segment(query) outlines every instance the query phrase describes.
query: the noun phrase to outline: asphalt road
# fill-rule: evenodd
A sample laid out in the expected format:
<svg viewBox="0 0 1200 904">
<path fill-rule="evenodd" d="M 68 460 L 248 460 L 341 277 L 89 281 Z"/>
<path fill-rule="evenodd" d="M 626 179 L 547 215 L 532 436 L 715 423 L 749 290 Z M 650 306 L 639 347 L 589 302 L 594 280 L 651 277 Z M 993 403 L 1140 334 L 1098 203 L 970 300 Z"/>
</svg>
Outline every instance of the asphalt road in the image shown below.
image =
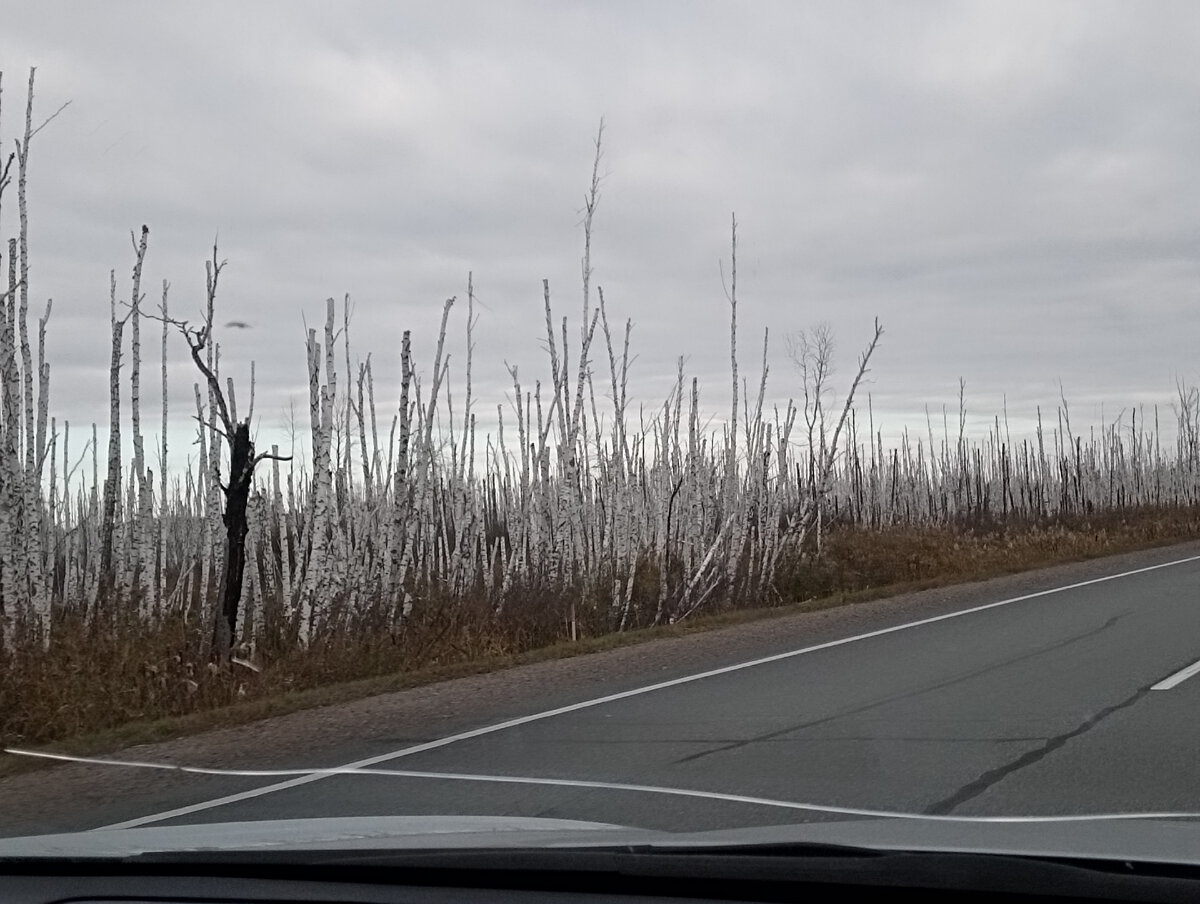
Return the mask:
<svg viewBox="0 0 1200 904">
<path fill-rule="evenodd" d="M 370 737 L 343 737 L 308 762 L 302 749 L 274 761 L 282 768 L 348 766 L 456 775 L 450 778 L 361 775 L 191 777 L 162 794 L 106 799 L 102 793 L 52 828 L 67 829 L 317 816 L 460 813 L 556 817 L 679 830 L 824 819 L 821 813 L 783 806 L 798 803 L 948 815 L 1038 815 L 1130 811 L 1200 811 L 1200 676 L 1185 671 L 1200 659 L 1200 559 L 1194 546 L 1091 565 L 1084 575 L 1051 571 L 1016 596 L 1012 579 L 944 592 L 925 608 L 875 606 L 870 617 L 829 621 L 804 644 L 789 635 L 764 635 L 756 655 L 716 658 L 705 671 L 660 669 L 657 681 L 633 668 L 593 686 L 529 689 L 510 704 L 441 721 L 455 730 L 431 733 L 425 724 L 396 724 Z M 699 792 L 699 797 L 652 792 L 643 785 Z M 704 793 L 761 799 L 753 801 L 706 797 Z M 0 835 L 31 828 L 0 825 Z"/>
</svg>

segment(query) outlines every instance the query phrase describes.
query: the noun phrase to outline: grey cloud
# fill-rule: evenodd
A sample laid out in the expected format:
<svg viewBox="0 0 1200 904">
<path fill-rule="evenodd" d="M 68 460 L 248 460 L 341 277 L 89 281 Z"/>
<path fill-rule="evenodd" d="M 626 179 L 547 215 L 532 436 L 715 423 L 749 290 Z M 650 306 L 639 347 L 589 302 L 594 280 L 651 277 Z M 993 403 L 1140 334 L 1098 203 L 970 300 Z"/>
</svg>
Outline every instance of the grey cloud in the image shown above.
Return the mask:
<svg viewBox="0 0 1200 904">
<path fill-rule="evenodd" d="M 717 262 L 728 259 L 729 213 L 739 212 L 742 372 L 755 373 L 764 327 L 772 328 L 772 390 L 778 397 L 796 389 L 783 352 L 783 333 L 824 319 L 835 325 L 844 375 L 876 314 L 888 329 L 872 379 L 878 416 L 898 419 L 955 400 L 961 374 L 980 411 L 1055 400 L 1059 380 L 1086 401 L 1137 392 L 1166 403 L 1176 374 L 1193 379 L 1200 182 L 1193 174 L 1200 127 L 1193 113 L 1200 14 L 1186 3 L 1137 8 L 1116 4 L 766 4 L 748 11 L 738 4 L 203 4 L 182 8 L 140 4 L 23 7 L 8 18 L 0 46 L 5 76 L 3 134 L 11 136 L 25 66 L 38 62 L 41 110 L 72 97 L 72 108 L 38 137 L 32 193 L 37 294 L 55 296 L 56 405 L 104 411 L 93 369 L 106 367 L 107 271 L 115 267 L 127 290 L 130 228 L 152 226 L 147 295 L 170 278 L 173 309 L 194 317 L 203 291 L 203 262 L 217 233 L 228 261 L 219 318 L 255 323 L 256 329 L 223 331 L 230 367 L 256 357 L 262 412 L 304 398 L 303 320 L 319 325 L 325 297 L 349 292 L 358 305 L 352 330 L 360 357 L 371 351 L 380 386 L 395 387 L 400 331 L 411 328 L 426 367 L 443 298 L 464 293 L 473 270 L 481 305 L 475 377 L 489 408 L 504 400 L 507 359 L 530 381 L 543 372 L 541 278 L 550 278 L 558 314 L 579 319 L 580 213 L 597 121 L 608 119 L 594 265 L 616 321 L 634 318 L 635 389 L 652 408 L 670 388 L 679 354 L 702 380 L 707 408 L 727 407 L 728 312 Z M 192 378 L 179 360 L 177 386 L 186 407 Z M 456 368 L 463 355 L 462 312 L 453 323 Z"/>
</svg>

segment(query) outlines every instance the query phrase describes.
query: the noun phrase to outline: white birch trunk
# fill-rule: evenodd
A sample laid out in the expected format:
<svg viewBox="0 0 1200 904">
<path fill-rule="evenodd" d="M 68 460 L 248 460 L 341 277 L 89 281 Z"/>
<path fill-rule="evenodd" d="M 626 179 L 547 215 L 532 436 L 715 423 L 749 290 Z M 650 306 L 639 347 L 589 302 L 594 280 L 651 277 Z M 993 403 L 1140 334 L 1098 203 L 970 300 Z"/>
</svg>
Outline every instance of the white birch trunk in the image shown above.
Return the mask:
<svg viewBox="0 0 1200 904">
<path fill-rule="evenodd" d="M 166 524 L 168 492 L 168 408 L 169 404 L 167 355 L 168 337 L 168 300 L 169 284 L 164 278 L 160 309 L 162 318 L 161 353 L 161 403 L 162 411 L 159 468 L 160 473 L 159 518 L 156 526 L 158 543 L 156 567 L 156 582 L 155 605 L 165 609 L 166 582 L 167 576 L 167 529 Z"/>
<path fill-rule="evenodd" d="M 110 606 L 114 605 L 113 596 L 119 580 L 120 560 L 116 547 L 122 478 L 121 455 L 120 394 L 119 374 L 124 321 L 116 318 L 116 297 L 115 271 L 110 276 L 111 333 L 112 337 L 109 382 L 109 440 L 101 528 L 101 562 L 100 588 L 101 602 Z"/>
<path fill-rule="evenodd" d="M 198 423 L 198 475 L 197 496 L 202 506 L 199 514 L 202 524 L 200 567 L 198 579 L 198 611 L 199 623 L 204 626 L 208 626 L 209 594 L 210 580 L 216 566 L 214 561 L 213 552 L 216 541 L 213 530 L 213 522 L 210 515 L 211 501 L 208 486 L 212 479 L 212 470 L 208 461 L 208 441 L 211 431 L 206 428 L 204 418 L 205 411 L 199 384 L 194 382 L 194 392 Z"/>
<path fill-rule="evenodd" d="M 3 606 L 4 622 L 4 643 L 12 644 L 18 616 L 23 614 L 22 576 L 25 547 L 21 533 L 24 477 L 20 458 L 21 424 L 20 380 L 16 355 L 16 310 L 18 302 L 17 242 L 12 238 L 8 243 L 8 287 L 5 293 L 0 324 L 0 379 L 3 398 L 3 441 L 0 445 L 0 602 Z"/>
</svg>

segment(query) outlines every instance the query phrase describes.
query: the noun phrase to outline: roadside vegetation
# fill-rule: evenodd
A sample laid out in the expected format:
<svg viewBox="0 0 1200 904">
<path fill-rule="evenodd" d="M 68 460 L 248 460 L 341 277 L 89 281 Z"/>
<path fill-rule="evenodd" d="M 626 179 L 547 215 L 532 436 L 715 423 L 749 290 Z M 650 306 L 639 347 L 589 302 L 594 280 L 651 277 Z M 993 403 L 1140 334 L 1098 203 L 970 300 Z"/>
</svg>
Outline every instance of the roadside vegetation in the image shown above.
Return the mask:
<svg viewBox="0 0 1200 904">
<path fill-rule="evenodd" d="M 508 400 L 477 400 L 472 391 L 475 291 L 445 301 L 438 335 L 402 338 L 399 398 L 377 398 L 371 362 L 352 345 L 348 305 L 328 300 L 324 327 L 307 332 L 308 436 L 295 457 L 255 447 L 254 390 L 222 378 L 217 323 L 221 262 L 215 248 L 207 269 L 207 307 L 200 324 L 172 317 L 167 284 L 151 303 L 140 284 L 150 231 L 135 234 L 130 285 L 110 279 L 110 403 L 104 452 L 97 423 L 81 432 L 53 417 L 47 343 L 50 307 L 31 323 L 26 174 L 31 144 L 39 139 L 30 73 L 22 134 L 11 157 L 0 158 L 0 229 L 16 203 L 16 234 L 6 242 L 7 283 L 0 288 L 0 740 L 7 744 L 45 743 L 120 725 L 375 676 L 443 669 L 750 609 L 782 607 L 888 587 L 961 580 L 1200 536 L 1200 391 L 1182 384 L 1171 413 L 1131 414 L 1085 435 L 1073 431 L 1065 401 L 1033 438 L 1014 439 L 1000 416 L 988 436 L 967 436 L 964 415 L 886 448 L 859 390 L 884 333 L 876 322 L 834 404 L 832 335 L 821 327 L 789 337 L 797 401 L 768 407 L 765 335 L 752 379 L 739 369 L 736 220 L 724 285 L 730 314 L 730 379 L 719 402 L 705 402 L 681 360 L 674 388 L 651 417 L 642 417 L 628 382 L 633 325 L 610 322 L 602 288 L 591 284 L 591 232 L 599 198 L 600 134 L 583 222 L 582 309 L 577 322 L 560 315 L 544 282 L 546 373 L 533 380 L 512 366 Z M 194 365 L 197 466 L 182 475 L 168 468 L 168 360 L 179 353 Z M 159 370 L 153 428 L 143 419 L 149 367 Z M 455 330 L 466 336 L 467 359 L 452 369 L 446 345 Z M 495 434 L 475 426 L 485 402 L 498 419 Z"/>
</svg>

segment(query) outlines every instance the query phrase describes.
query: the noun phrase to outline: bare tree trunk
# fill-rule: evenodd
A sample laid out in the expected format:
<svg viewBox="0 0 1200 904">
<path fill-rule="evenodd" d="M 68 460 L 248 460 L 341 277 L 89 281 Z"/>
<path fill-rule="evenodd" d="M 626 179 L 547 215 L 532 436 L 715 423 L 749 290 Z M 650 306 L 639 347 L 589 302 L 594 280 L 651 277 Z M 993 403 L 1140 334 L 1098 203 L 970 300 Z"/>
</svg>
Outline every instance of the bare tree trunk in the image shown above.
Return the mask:
<svg viewBox="0 0 1200 904">
<path fill-rule="evenodd" d="M 19 386 L 16 358 L 15 331 L 15 310 L 17 302 L 16 239 L 8 242 L 8 288 L 2 297 L 4 303 L 0 310 L 0 387 L 3 397 L 3 440 L 0 444 L 0 610 L 6 623 L 5 642 L 11 642 L 13 620 L 17 617 L 20 597 L 19 588 L 20 563 L 23 551 L 21 539 L 21 494 L 22 480 L 19 445 L 21 432 Z"/>
<path fill-rule="evenodd" d="M 169 284 L 164 278 L 161 303 L 162 325 L 161 348 L 161 391 L 162 413 L 160 459 L 160 484 L 159 517 L 157 522 L 156 585 L 155 601 L 157 606 L 165 607 L 166 593 L 167 561 L 166 540 L 167 536 L 166 513 L 168 484 L 167 467 L 168 443 L 168 377 L 167 354 L 168 322 L 168 302 Z"/>
<path fill-rule="evenodd" d="M 728 297 L 730 308 L 730 349 L 732 398 L 731 403 L 731 416 L 728 431 L 724 495 L 725 513 L 732 521 L 731 542 L 726 564 L 726 577 L 727 591 L 733 600 L 742 545 L 741 520 L 736 515 L 739 504 L 739 482 L 737 452 L 737 429 L 739 397 L 736 347 L 737 329 L 737 225 L 735 216 L 731 216 L 731 276 Z"/>
<path fill-rule="evenodd" d="M 411 494 L 409 472 L 409 460 L 412 425 L 410 396 L 413 374 L 411 351 L 411 333 L 406 329 L 402 335 L 401 354 L 401 391 L 399 403 L 399 433 L 393 484 L 393 509 L 390 572 L 388 582 L 389 595 L 398 594 L 402 579 L 396 570 L 403 554 L 403 540 L 405 536 Z"/>
<path fill-rule="evenodd" d="M 301 554 L 303 580 L 300 590 L 301 607 L 299 613 L 299 629 L 301 637 L 307 637 L 313 615 L 313 602 L 316 596 L 319 576 L 324 571 L 326 550 L 325 529 L 327 501 L 323 488 L 324 483 L 320 476 L 322 468 L 326 467 L 325 452 L 327 445 L 322 428 L 320 344 L 316 340 L 316 329 L 309 329 L 307 340 L 307 361 L 309 381 L 312 478 L 308 502 L 309 517 L 305 538 L 308 555 Z"/>
<path fill-rule="evenodd" d="M 223 520 L 226 530 L 226 554 L 220 589 L 220 600 L 214 627 L 213 646 L 216 655 L 222 663 L 228 661 L 237 624 L 238 604 L 241 597 L 246 555 L 246 538 L 248 530 L 247 509 L 254 467 L 254 449 L 250 437 L 248 420 L 237 424 L 230 442 L 229 483 L 224 490 L 225 504 Z"/>
<path fill-rule="evenodd" d="M 279 461 L 279 450 L 277 445 L 272 445 L 272 482 L 275 523 L 274 528 L 279 534 L 280 553 L 279 558 L 279 585 L 282 604 L 285 609 L 293 604 L 292 593 L 292 579 L 290 519 L 294 513 L 294 506 L 289 498 L 289 504 L 285 507 L 280 486 Z"/>
<path fill-rule="evenodd" d="M 110 276 L 111 333 L 112 337 L 109 380 L 110 398 L 110 420 L 107 469 L 103 493 L 103 505 L 101 519 L 101 533 L 99 603 L 104 606 L 108 603 L 114 586 L 114 567 L 113 556 L 114 534 L 121 489 L 120 383 L 119 376 L 124 320 L 117 320 L 115 306 L 115 270 Z"/>
<path fill-rule="evenodd" d="M 140 413 L 141 342 L 140 333 L 141 276 L 148 238 L 148 227 L 142 226 L 140 242 L 135 240 L 135 263 L 132 275 L 131 305 L 129 315 L 131 322 L 131 367 L 130 378 L 131 392 L 130 403 L 133 452 L 133 476 L 131 489 L 136 489 L 136 507 L 130 509 L 130 523 L 133 535 L 131 543 L 133 554 L 130 572 L 136 581 L 138 604 L 143 613 L 150 611 L 152 590 L 153 524 L 152 488 L 148 485 Z"/>
<path fill-rule="evenodd" d="M 222 664 L 228 664 L 238 623 L 238 611 L 242 593 L 246 556 L 246 540 L 248 529 L 247 507 L 252 485 L 254 468 L 266 455 L 256 455 L 250 436 L 250 418 L 237 422 L 231 412 L 231 399 L 227 400 L 221 389 L 216 371 L 206 363 L 202 353 L 206 350 L 216 359 L 211 329 L 216 282 L 223 264 L 217 262 L 216 248 L 208 269 L 208 308 L 205 325 L 198 329 L 190 329 L 186 323 L 175 321 L 188 344 L 193 362 L 206 380 L 210 401 L 209 416 L 215 435 L 226 437 L 230 445 L 229 478 L 227 486 L 217 485 L 226 497 L 221 519 L 225 527 L 225 553 L 217 600 L 213 610 L 212 657 Z M 213 472 L 217 472 L 215 449 L 211 451 Z M 198 385 L 195 390 L 198 410 L 201 403 Z M 202 437 L 206 425 L 201 424 Z"/>
<path fill-rule="evenodd" d="M 19 238 L 19 266 L 20 270 L 18 327 L 19 331 L 23 395 L 24 427 L 24 459 L 22 517 L 22 538 L 25 549 L 22 557 L 23 573 L 21 580 L 22 591 L 35 606 L 41 595 L 42 576 L 38 540 L 40 528 L 41 489 L 35 442 L 34 373 L 28 330 L 29 287 L 27 177 L 29 148 L 34 131 L 32 122 L 35 72 L 31 67 L 28 83 L 23 140 L 17 143 Z"/>
</svg>

